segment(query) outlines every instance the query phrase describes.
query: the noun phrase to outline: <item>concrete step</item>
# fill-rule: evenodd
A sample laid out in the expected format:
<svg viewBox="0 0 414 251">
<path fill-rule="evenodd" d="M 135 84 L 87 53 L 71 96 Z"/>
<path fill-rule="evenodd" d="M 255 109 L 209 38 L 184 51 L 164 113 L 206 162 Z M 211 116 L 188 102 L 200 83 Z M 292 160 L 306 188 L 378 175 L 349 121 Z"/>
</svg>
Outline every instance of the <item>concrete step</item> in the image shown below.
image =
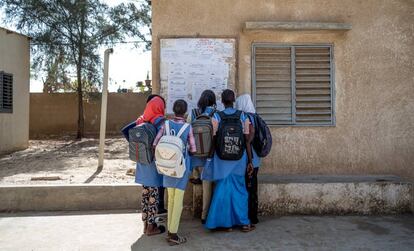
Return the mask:
<svg viewBox="0 0 414 251">
<path fill-rule="evenodd" d="M 293 214 L 316 215 L 320 215 L 329 214 L 333 215 L 356 214 L 397 214 L 414 212 L 414 191 L 412 183 L 404 181 L 400 178 L 396 176 L 285 176 L 261 175 L 258 179 L 260 180 L 259 189 L 259 194 L 260 210 L 266 215 L 289 215 Z"/>
<path fill-rule="evenodd" d="M 38 185 L 0 186 L 0 212 L 27 211 L 54 211 L 77 210 L 105 210 L 128 209 L 133 209 L 138 208 L 141 196 L 141 187 L 134 184 L 116 184 L 112 185 L 90 184 L 80 184 L 78 185 Z"/>
<path fill-rule="evenodd" d="M 412 183 L 404 181 L 395 176 L 283 176 L 259 175 L 259 206 L 264 215 L 280 215 L 301 214 L 314 215 L 331 214 L 335 215 L 352 214 L 397 214 L 414 212 L 414 189 Z M 0 212 L 23 211 L 49 211 L 72 210 L 101 210 L 124 209 L 139 209 L 141 194 L 141 187 L 134 184 L 101 185 L 97 184 L 82 184 L 76 185 L 0 186 Z M 194 191 L 193 196 L 194 206 L 193 211 L 194 215 L 199 215 L 201 208 L 201 186 L 195 186 L 189 185 L 188 194 Z M 186 205 L 192 201 L 185 201 Z"/>
</svg>

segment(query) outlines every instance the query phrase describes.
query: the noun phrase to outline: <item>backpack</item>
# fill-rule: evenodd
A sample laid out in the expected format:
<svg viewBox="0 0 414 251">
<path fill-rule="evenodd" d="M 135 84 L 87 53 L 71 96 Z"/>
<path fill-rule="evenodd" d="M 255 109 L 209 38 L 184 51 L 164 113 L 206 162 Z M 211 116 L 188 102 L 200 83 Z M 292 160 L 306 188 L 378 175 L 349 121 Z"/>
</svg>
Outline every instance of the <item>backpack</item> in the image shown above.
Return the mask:
<svg viewBox="0 0 414 251">
<path fill-rule="evenodd" d="M 256 113 L 257 114 L 251 114 L 254 120 L 255 128 L 255 133 L 252 145 L 255 151 L 259 157 L 266 157 L 269 153 L 271 151 L 272 143 L 272 136 L 269 128 L 264 120 Z"/>
<path fill-rule="evenodd" d="M 188 127 L 190 125 L 187 123 L 184 124 L 176 135 L 170 135 L 170 126 L 169 121 L 165 121 L 165 134 L 161 138 L 155 149 L 155 161 L 158 172 L 164 175 L 176 178 L 182 178 L 186 169 L 185 161 L 185 157 L 186 145 L 181 138 L 181 136 Z"/>
<path fill-rule="evenodd" d="M 157 126 L 165 121 L 162 118 L 158 123 L 154 125 L 148 122 L 143 123 L 129 130 L 129 158 L 133 161 L 144 164 L 149 164 L 152 162 L 154 157 L 153 154 L 152 146 L 157 133 Z"/>
<path fill-rule="evenodd" d="M 240 117 L 242 113 L 241 111 L 236 111 L 234 114 L 228 115 L 223 112 L 219 112 L 218 114 L 221 120 L 219 126 L 217 134 L 216 147 L 216 152 L 220 159 L 225 160 L 238 160 L 242 158 L 244 152 L 245 146 L 245 141 L 242 124 Z"/>
<path fill-rule="evenodd" d="M 196 147 L 196 152 L 192 156 L 199 157 L 208 157 L 213 146 L 213 127 L 212 123 L 211 118 L 216 111 L 214 110 L 208 114 L 200 114 L 199 109 L 194 109 L 193 112 L 196 119 L 191 123 L 193 130 Z"/>
</svg>

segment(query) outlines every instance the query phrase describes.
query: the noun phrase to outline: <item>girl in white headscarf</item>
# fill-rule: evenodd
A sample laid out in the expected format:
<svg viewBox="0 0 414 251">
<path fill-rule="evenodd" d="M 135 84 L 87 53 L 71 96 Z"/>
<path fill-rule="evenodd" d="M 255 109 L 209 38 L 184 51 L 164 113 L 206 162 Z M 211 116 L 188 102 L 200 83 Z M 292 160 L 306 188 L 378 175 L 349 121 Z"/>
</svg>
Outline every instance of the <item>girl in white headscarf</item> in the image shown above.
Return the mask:
<svg viewBox="0 0 414 251">
<path fill-rule="evenodd" d="M 252 148 L 252 153 L 253 159 L 252 161 L 254 168 L 252 175 L 246 174 L 246 183 L 248 194 L 248 212 L 249 218 L 252 224 L 258 224 L 258 219 L 257 215 L 258 213 L 258 201 L 257 186 L 258 188 L 257 179 L 258 169 L 260 165 L 260 159 L 257 155 L 253 147 Z M 243 94 L 236 99 L 236 109 L 242 111 L 246 114 L 250 121 L 251 125 L 249 130 L 252 141 L 254 137 L 255 120 L 254 119 L 256 112 L 254 105 L 251 98 L 249 94 Z"/>
</svg>

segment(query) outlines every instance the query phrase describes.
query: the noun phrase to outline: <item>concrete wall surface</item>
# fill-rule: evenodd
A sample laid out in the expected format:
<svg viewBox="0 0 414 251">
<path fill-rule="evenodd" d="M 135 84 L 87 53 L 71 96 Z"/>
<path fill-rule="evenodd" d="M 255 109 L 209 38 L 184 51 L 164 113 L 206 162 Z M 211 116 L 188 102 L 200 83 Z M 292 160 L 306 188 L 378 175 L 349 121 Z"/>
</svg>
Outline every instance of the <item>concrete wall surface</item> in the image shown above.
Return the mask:
<svg viewBox="0 0 414 251">
<path fill-rule="evenodd" d="M 29 90 L 30 68 L 30 55 L 29 38 L 25 36 L 0 28 L 0 70 L 13 75 L 13 113 L 0 113 L 0 154 L 17 150 L 20 150 L 28 147 L 29 131 Z"/>
<path fill-rule="evenodd" d="M 6 212 L 15 211 L 52 211 L 75 210 L 93 210 L 116 209 L 134 209 L 139 207 L 139 203 L 141 196 L 141 187 L 137 185 L 100 185 L 88 184 L 86 185 L 62 185 L 58 186 L 52 185 L 26 186 L 0 186 L 0 197 L 2 201 L 0 205 L 0 211 Z"/>
<path fill-rule="evenodd" d="M 76 134 L 78 116 L 77 93 L 30 93 L 30 138 L 40 138 L 53 135 L 59 135 Z M 147 94 L 133 93 L 109 93 L 108 98 L 107 121 L 107 133 L 112 134 L 120 134 L 120 130 L 123 126 L 137 118 L 144 110 L 147 98 Z M 101 98 L 100 94 L 92 94 L 88 101 L 84 101 L 85 127 L 85 133 L 91 135 L 96 135 L 99 133 L 100 121 L 100 112 Z"/>
<path fill-rule="evenodd" d="M 251 53 L 252 43 L 263 42 L 278 44 L 333 44 L 334 58 L 335 113 L 336 125 L 324 127 L 288 126 L 271 128 L 274 144 L 271 154 L 263 161 L 261 172 L 281 175 L 298 174 L 309 175 L 313 174 L 338 175 L 391 174 L 414 179 L 414 116 L 410 116 L 414 108 L 414 25 L 414 2 L 405 0 L 337 0 L 333 1 L 317 0 L 313 1 L 299 0 L 270 0 L 266 1 L 232 0 L 221 1 L 211 0 L 160 0 L 152 2 L 152 27 L 153 43 L 152 52 L 153 66 L 152 77 L 155 84 L 159 83 L 159 37 L 193 37 L 200 36 L 211 37 L 230 36 L 238 39 L 238 75 L 237 94 L 251 93 Z M 325 30 L 243 30 L 246 21 L 286 21 L 309 22 L 345 23 L 353 25 L 350 31 Z M 154 85 L 155 92 L 159 91 L 159 86 Z"/>
<path fill-rule="evenodd" d="M 350 214 L 397 214 L 414 212 L 412 206 L 414 192 L 412 183 L 403 181 L 397 177 L 391 176 L 339 177 L 319 177 L 313 176 L 289 178 L 267 175 L 259 177 L 261 181 L 259 185 L 259 207 L 264 215 L 277 215 L 310 214 L 318 215 L 331 214 L 335 215 Z M 0 186 L 0 211 L 38 211 L 83 210 L 136 209 L 140 209 L 141 187 L 135 184 L 100 185 L 94 184 L 74 185 Z M 191 185 L 184 199 L 184 208 L 186 213 L 193 211 L 193 215 L 199 216 L 201 209 L 201 193 L 197 193 L 202 189 L 195 189 L 193 194 Z M 191 198 L 194 194 L 195 200 L 191 206 Z"/>
</svg>

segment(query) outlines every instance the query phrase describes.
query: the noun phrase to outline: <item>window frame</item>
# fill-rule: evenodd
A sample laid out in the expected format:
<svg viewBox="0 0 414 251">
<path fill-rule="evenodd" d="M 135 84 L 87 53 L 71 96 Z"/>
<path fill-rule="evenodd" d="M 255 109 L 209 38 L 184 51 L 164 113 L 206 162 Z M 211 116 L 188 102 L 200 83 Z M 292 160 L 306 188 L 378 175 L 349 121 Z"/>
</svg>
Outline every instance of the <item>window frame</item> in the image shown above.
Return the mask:
<svg viewBox="0 0 414 251">
<path fill-rule="evenodd" d="M 256 42 L 252 43 L 251 50 L 251 87 L 252 99 L 256 108 L 256 48 L 290 48 L 291 52 L 291 79 L 292 111 L 292 122 L 289 124 L 268 124 L 269 126 L 276 127 L 301 127 L 305 126 L 318 127 L 335 127 L 336 125 L 335 98 L 336 94 L 335 85 L 335 74 L 334 51 L 334 45 L 330 43 L 323 43 L 319 44 L 309 43 L 295 43 L 291 44 L 279 43 L 260 43 Z M 330 87 L 331 119 L 331 123 L 318 123 L 312 122 L 297 124 L 296 119 L 296 76 L 295 59 L 296 57 L 295 48 L 326 48 L 329 47 L 330 55 Z"/>
<path fill-rule="evenodd" d="M 11 114 L 13 113 L 14 103 L 14 77 L 12 73 L 8 73 L 4 71 L 0 71 L 0 76 L 2 79 L 4 75 L 10 76 L 11 78 L 11 108 L 9 109 L 3 107 L 3 88 L 4 82 L 3 84 L 3 79 L 0 80 L 0 88 L 1 90 L 0 95 L 2 96 L 1 99 L 0 110 L 0 114 Z"/>
</svg>

